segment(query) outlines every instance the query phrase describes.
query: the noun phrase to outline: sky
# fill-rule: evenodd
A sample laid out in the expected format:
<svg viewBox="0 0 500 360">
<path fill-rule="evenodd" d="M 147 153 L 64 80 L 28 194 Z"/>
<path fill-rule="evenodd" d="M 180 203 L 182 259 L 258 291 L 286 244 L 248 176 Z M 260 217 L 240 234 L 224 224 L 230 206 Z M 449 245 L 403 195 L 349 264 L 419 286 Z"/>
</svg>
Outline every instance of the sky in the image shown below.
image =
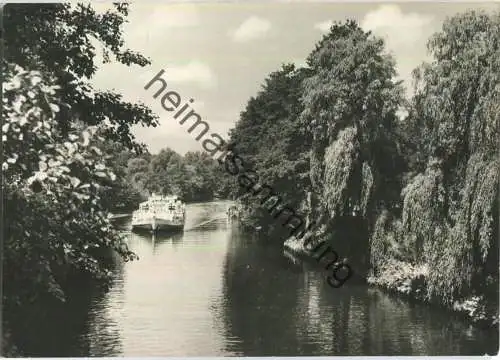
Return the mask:
<svg viewBox="0 0 500 360">
<path fill-rule="evenodd" d="M 395 57 L 399 79 L 403 79 L 411 94 L 411 71 L 429 58 L 426 48 L 427 39 L 435 32 L 439 31 L 446 17 L 471 9 L 498 9 L 498 3 L 407 2 L 393 3 L 367 2 L 294 2 L 282 0 L 274 2 L 159 2 L 145 1 L 131 4 L 128 22 L 124 27 L 124 39 L 127 47 L 151 59 L 152 65 L 143 68 L 112 63 L 101 65 L 92 81 L 96 89 L 117 91 L 126 101 L 142 102 L 159 115 L 160 126 L 156 128 L 134 127 L 133 132 L 139 141 L 147 144 L 151 153 L 157 153 L 163 148 L 169 147 L 181 154 L 191 151 L 203 150 L 200 142 L 172 117 L 175 112 L 167 112 L 161 107 L 160 98 L 154 99 L 152 90 L 147 91 L 143 88 L 161 69 L 165 70 L 163 77 L 167 83 L 167 89 L 180 93 L 182 105 L 192 98 L 194 102 L 190 105 L 210 126 L 210 133 L 217 133 L 226 139 L 228 130 L 234 126 L 250 97 L 256 95 L 268 74 L 279 69 L 282 63 L 292 62 L 301 65 L 333 21 L 357 20 L 362 27 L 385 39 L 387 50 Z M 97 10 L 105 9 L 106 4 L 97 4 Z"/>
</svg>

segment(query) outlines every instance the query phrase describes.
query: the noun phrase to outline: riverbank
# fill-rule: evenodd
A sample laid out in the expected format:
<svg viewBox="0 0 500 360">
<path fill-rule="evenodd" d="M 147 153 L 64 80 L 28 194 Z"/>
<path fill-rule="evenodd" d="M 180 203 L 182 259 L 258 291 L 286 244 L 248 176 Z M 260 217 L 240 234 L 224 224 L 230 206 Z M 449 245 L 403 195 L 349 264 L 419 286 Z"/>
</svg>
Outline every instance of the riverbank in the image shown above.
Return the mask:
<svg viewBox="0 0 500 360">
<path fill-rule="evenodd" d="M 367 279 L 367 283 L 372 286 L 376 286 L 389 292 L 413 299 L 436 306 L 443 307 L 450 311 L 455 312 L 482 326 L 497 327 L 499 320 L 498 308 L 493 304 L 489 303 L 484 295 L 471 295 L 465 298 L 455 300 L 450 303 L 446 303 L 437 298 L 431 298 L 429 294 L 427 281 L 429 273 L 428 265 L 416 265 L 394 260 L 390 260 L 380 269 L 377 276 L 370 275 Z"/>
<path fill-rule="evenodd" d="M 471 295 L 471 296 L 463 299 L 457 300 L 450 304 L 445 303 L 438 299 L 431 299 L 428 294 L 428 288 L 427 279 L 429 272 L 427 265 L 416 265 L 394 260 L 389 260 L 383 268 L 379 269 L 377 276 L 369 275 L 365 280 L 368 285 L 382 289 L 386 292 L 434 306 L 442 307 L 461 315 L 476 324 L 488 327 L 498 327 L 499 319 L 498 308 L 487 302 L 484 296 Z M 302 241 L 292 237 L 285 241 L 284 246 L 285 249 L 295 255 L 304 258 L 311 258 L 310 254 L 304 247 Z"/>
</svg>

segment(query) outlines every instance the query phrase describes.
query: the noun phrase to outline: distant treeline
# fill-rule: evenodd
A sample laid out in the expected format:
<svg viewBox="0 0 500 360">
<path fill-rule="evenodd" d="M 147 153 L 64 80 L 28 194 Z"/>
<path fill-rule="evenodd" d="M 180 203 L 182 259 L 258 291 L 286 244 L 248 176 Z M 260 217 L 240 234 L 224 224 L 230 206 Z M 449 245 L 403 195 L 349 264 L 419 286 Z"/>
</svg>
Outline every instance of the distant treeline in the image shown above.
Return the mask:
<svg viewBox="0 0 500 360">
<path fill-rule="evenodd" d="M 255 169 L 262 181 L 276 189 L 287 205 L 323 225 L 314 235 L 318 242 L 325 240 L 348 259 L 355 272 L 381 286 L 474 313 L 478 319 L 498 311 L 498 275 L 499 103 L 499 39 L 500 18 L 498 13 L 466 12 L 447 20 L 442 29 L 427 44 L 433 59 L 414 70 L 414 95 L 407 99 L 401 82 L 395 81 L 396 63 L 388 53 L 383 40 L 362 29 L 353 21 L 333 25 L 306 59 L 307 67 L 299 68 L 287 63 L 267 77 L 260 92 L 250 100 L 229 137 L 248 168 Z M 249 228 L 261 227 L 271 240 L 284 242 L 290 232 L 270 215 L 265 206 L 273 207 L 273 199 L 263 206 L 233 179 L 232 194 L 239 197 L 246 210 L 243 221 Z"/>
<path fill-rule="evenodd" d="M 161 194 L 175 194 L 181 197 L 186 202 L 208 201 L 217 198 L 224 198 L 229 195 L 228 181 L 224 181 L 223 170 L 217 161 L 212 158 L 206 153 L 201 151 L 189 152 L 182 156 L 169 148 L 167 148 L 154 155 L 147 153 L 138 156 L 130 155 L 124 168 L 125 177 L 134 190 L 144 197 L 148 194 L 154 193 Z"/>
</svg>

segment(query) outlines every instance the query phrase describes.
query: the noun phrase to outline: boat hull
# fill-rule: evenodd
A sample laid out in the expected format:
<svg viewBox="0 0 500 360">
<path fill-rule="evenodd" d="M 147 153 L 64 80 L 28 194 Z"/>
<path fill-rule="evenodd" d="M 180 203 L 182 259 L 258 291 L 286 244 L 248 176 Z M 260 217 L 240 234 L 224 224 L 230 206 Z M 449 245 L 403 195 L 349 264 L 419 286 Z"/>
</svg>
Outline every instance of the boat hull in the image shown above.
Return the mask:
<svg viewBox="0 0 500 360">
<path fill-rule="evenodd" d="M 172 220 L 159 218 L 150 218 L 146 219 L 142 219 L 138 220 L 132 222 L 132 230 L 140 230 L 161 231 L 182 231 L 184 227 L 184 222 L 176 221 L 178 222 Z"/>
</svg>

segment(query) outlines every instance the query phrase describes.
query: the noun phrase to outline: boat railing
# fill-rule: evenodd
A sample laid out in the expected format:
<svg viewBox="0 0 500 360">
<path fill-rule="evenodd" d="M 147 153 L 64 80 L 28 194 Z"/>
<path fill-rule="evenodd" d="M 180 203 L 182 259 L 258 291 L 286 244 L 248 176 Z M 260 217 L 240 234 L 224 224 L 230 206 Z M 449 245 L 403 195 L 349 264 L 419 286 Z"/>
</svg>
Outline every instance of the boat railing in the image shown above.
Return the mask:
<svg viewBox="0 0 500 360">
<path fill-rule="evenodd" d="M 133 214 L 148 214 L 160 212 L 163 213 L 185 214 L 185 207 L 183 203 L 181 203 L 170 201 L 152 199 L 148 202 L 140 205 L 138 209 Z"/>
<path fill-rule="evenodd" d="M 142 215 L 142 216 L 150 214 L 165 214 L 184 215 L 185 213 L 186 212 L 182 209 L 178 209 L 158 208 L 151 208 L 146 210 L 142 209 L 137 210 L 133 213 L 136 215 Z"/>
</svg>

